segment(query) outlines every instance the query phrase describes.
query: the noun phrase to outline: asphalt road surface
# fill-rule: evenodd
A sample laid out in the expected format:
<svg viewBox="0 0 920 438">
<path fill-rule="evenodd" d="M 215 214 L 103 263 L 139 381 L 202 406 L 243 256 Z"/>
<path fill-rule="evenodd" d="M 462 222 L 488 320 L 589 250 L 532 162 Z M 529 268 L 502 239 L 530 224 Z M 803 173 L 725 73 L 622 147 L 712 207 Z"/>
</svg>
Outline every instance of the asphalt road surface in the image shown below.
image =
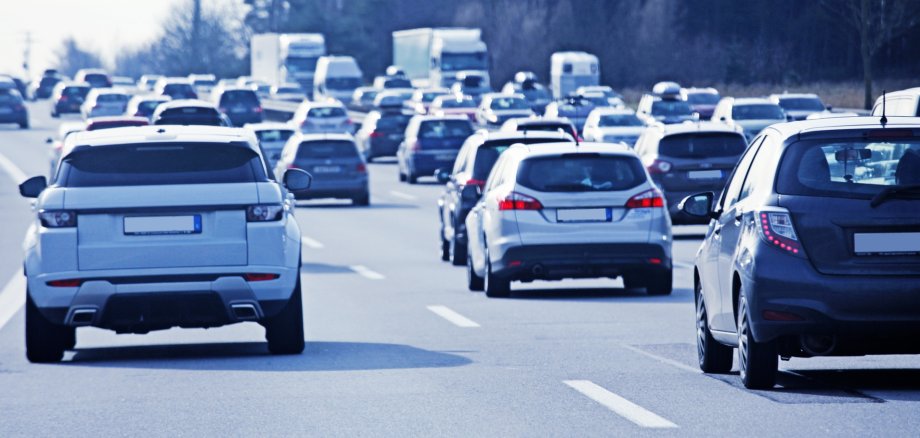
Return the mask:
<svg viewBox="0 0 920 438">
<path fill-rule="evenodd" d="M 93 328 L 79 328 L 77 348 L 58 365 L 33 365 L 25 361 L 21 240 L 33 216 L 29 201 L 19 197 L 14 180 L 48 171 L 48 148 L 44 139 L 55 134 L 59 120 L 49 118 L 47 103 L 30 104 L 34 129 L 22 132 L 11 125 L 0 126 L 0 355 L 0 436 L 70 435 L 229 436 L 253 435 L 368 436 L 631 436 L 642 435 L 739 436 L 916 436 L 920 426 L 920 362 L 913 356 L 807 359 L 782 362 L 778 387 L 769 391 L 746 391 L 735 375 L 707 376 L 696 369 L 691 262 L 705 227 L 676 228 L 674 295 L 652 298 L 639 291 L 624 290 L 619 280 L 515 284 L 511 299 L 492 299 L 465 289 L 465 271 L 438 260 L 436 199 L 441 189 L 433 180 L 416 186 L 397 183 L 395 163 L 371 164 L 372 206 L 358 209 L 343 202 L 302 203 L 296 214 L 304 232 L 304 309 L 307 346 L 303 355 L 283 357 L 268 356 L 261 326 L 251 323 L 206 330 L 175 329 L 143 335 L 120 335 Z"/>
</svg>

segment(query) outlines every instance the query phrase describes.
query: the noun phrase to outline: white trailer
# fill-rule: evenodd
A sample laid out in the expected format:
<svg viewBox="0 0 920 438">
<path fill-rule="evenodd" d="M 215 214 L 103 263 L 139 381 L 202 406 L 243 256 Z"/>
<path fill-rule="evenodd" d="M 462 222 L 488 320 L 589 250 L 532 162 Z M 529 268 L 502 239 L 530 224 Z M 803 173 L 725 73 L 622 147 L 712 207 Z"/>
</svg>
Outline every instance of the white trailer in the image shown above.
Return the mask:
<svg viewBox="0 0 920 438">
<path fill-rule="evenodd" d="M 313 89 L 313 80 L 318 59 L 326 54 L 325 40 L 323 35 L 314 33 L 290 34 L 281 34 L 268 33 L 253 35 L 251 42 L 251 74 L 254 78 L 268 82 L 272 87 L 292 83 L 298 83 L 307 93 Z"/>
<path fill-rule="evenodd" d="M 402 68 L 417 87 L 449 87 L 457 81 L 457 73 L 464 71 L 477 74 L 488 80 L 488 53 L 486 45 L 481 38 L 480 29 L 454 28 L 421 28 L 393 32 L 393 64 Z"/>
<path fill-rule="evenodd" d="M 595 55 L 584 52 L 556 52 L 551 55 L 551 88 L 554 99 L 560 99 L 576 91 L 579 87 L 600 85 L 600 72 L 598 59 Z"/>
</svg>

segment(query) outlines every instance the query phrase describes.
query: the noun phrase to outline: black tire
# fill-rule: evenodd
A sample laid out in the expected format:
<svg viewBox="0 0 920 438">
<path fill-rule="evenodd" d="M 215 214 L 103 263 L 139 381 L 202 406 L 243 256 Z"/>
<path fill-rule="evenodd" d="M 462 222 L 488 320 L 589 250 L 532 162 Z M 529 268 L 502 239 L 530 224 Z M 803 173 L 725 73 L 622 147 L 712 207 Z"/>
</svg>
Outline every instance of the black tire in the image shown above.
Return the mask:
<svg viewBox="0 0 920 438">
<path fill-rule="evenodd" d="M 417 184 L 418 180 L 418 176 L 413 172 L 411 170 L 407 170 L 406 181 L 410 184 Z"/>
<path fill-rule="evenodd" d="M 63 359 L 64 351 L 75 345 L 75 328 L 52 323 L 41 314 L 32 299 L 27 294 L 25 322 L 26 354 L 28 360 L 33 363 L 52 363 L 59 362 Z"/>
<path fill-rule="evenodd" d="M 441 253 L 440 257 L 442 261 L 449 261 L 450 259 L 450 245 L 448 241 L 442 237 L 441 236 L 440 242 L 441 240 Z"/>
<path fill-rule="evenodd" d="M 700 369 L 705 373 L 721 374 L 725 374 L 731 371 L 734 351 L 733 348 L 720 343 L 714 339 L 708 326 L 708 316 L 700 284 L 696 284 L 696 311 L 697 343 L 698 361 Z"/>
<path fill-rule="evenodd" d="M 663 273 L 658 273 L 647 280 L 646 285 L 646 291 L 648 295 L 656 295 L 654 296 L 669 295 L 672 293 L 673 285 L 673 273 L 670 269 Z"/>
<path fill-rule="evenodd" d="M 750 318 L 746 300 L 743 289 L 739 297 L 738 319 L 739 357 L 739 369 L 742 382 L 747 389 L 770 389 L 775 385 L 778 363 L 778 354 L 775 342 L 756 342 L 750 332 L 749 319 Z"/>
<path fill-rule="evenodd" d="M 280 313 L 269 319 L 264 324 L 266 331 L 266 339 L 268 343 L 268 348 L 271 353 L 276 355 L 293 354 L 299 354 L 303 352 L 305 345 L 304 337 L 303 314 L 301 286 L 300 280 L 298 279 L 294 290 L 288 303 Z"/>
<path fill-rule="evenodd" d="M 369 206 L 370 204 L 370 193 L 366 193 L 361 196 L 352 199 L 353 203 L 353 205 L 358 206 Z"/>
<path fill-rule="evenodd" d="M 491 262 L 488 253 L 486 255 L 486 272 L 484 286 L 486 296 L 493 298 L 505 298 L 510 296 L 510 280 L 498 276 L 493 273 Z"/>
<path fill-rule="evenodd" d="M 473 263 L 470 254 L 467 257 L 467 274 L 468 290 L 476 292 L 480 292 L 484 290 L 484 278 L 476 273 L 473 267 Z"/>
<path fill-rule="evenodd" d="M 467 246 L 464 244 L 458 244 L 456 236 L 450 240 L 450 260 L 453 266 L 462 266 L 466 264 L 467 258 Z"/>
<path fill-rule="evenodd" d="M 398 172 L 398 178 L 399 182 L 404 182 L 407 180 L 406 176 L 407 175 L 400 170 Z"/>
<path fill-rule="evenodd" d="M 20 130 L 21 129 L 29 129 L 30 127 L 30 123 L 27 121 L 26 121 L 19 123 Z"/>
<path fill-rule="evenodd" d="M 59 118 L 59 113 L 55 112 L 57 111 L 52 111 L 50 115 L 51 115 L 52 118 Z"/>
</svg>

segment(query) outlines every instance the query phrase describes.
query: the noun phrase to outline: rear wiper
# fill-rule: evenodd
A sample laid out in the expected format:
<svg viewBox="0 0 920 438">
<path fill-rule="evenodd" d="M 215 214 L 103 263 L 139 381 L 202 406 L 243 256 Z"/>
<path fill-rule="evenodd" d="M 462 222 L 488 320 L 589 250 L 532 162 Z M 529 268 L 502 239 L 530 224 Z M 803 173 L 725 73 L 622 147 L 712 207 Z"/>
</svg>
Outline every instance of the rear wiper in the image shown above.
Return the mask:
<svg viewBox="0 0 920 438">
<path fill-rule="evenodd" d="M 885 188 L 872 198 L 870 205 L 873 209 L 887 200 L 896 197 L 896 195 L 909 193 L 920 194 L 920 184 L 911 184 L 909 185 L 896 185 Z"/>
</svg>

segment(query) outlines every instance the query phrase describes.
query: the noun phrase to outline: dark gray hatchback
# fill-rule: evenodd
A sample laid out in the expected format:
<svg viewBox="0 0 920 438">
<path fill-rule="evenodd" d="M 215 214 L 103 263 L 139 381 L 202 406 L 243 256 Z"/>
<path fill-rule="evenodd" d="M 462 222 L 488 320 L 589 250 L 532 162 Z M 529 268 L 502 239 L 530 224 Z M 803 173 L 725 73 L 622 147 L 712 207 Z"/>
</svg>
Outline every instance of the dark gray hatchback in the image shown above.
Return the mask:
<svg viewBox="0 0 920 438">
<path fill-rule="evenodd" d="M 695 286 L 699 364 L 704 372 L 725 373 L 731 369 L 733 348 L 738 348 L 741 379 L 748 388 L 772 388 L 779 358 L 881 354 L 920 354 L 920 122 L 920 118 L 893 118 L 884 126 L 877 117 L 828 119 L 778 124 L 767 129 L 750 144 L 717 202 L 711 192 L 686 197 L 679 208 L 686 213 L 713 219 L 695 262 Z"/>
</svg>

